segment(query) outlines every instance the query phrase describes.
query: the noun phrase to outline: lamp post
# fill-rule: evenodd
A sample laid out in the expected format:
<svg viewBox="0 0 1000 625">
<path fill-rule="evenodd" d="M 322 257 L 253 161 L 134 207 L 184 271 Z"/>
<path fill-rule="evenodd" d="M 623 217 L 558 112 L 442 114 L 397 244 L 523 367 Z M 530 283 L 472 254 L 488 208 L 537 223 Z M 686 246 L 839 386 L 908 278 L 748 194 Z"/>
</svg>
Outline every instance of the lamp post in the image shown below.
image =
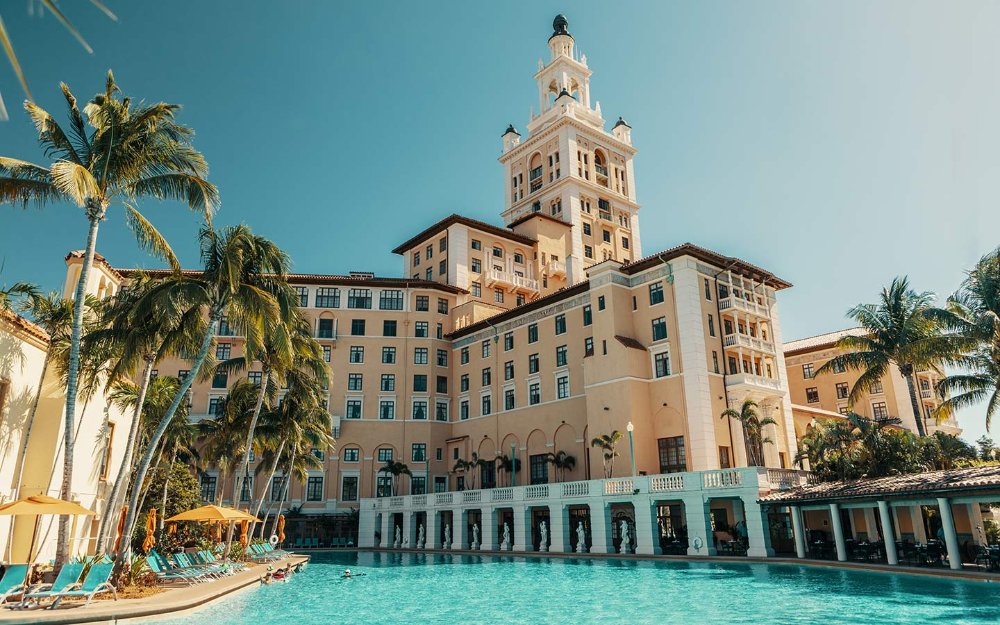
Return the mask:
<svg viewBox="0 0 1000 625">
<path fill-rule="evenodd" d="M 634 454 L 634 446 L 633 435 L 634 427 L 633 423 L 629 421 L 626 427 L 628 433 L 629 441 L 632 476 L 635 477 L 636 475 L 636 470 Z"/>
<path fill-rule="evenodd" d="M 512 442 L 511 447 L 511 486 L 516 486 L 516 444 Z"/>
</svg>

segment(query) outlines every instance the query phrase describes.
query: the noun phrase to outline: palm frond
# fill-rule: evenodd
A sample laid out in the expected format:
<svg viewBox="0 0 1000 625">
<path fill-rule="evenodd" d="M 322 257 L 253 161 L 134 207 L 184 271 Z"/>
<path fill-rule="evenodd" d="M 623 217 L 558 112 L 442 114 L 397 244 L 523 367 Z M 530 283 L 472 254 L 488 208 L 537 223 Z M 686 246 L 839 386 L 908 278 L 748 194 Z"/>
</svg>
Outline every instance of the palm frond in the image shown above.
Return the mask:
<svg viewBox="0 0 1000 625">
<path fill-rule="evenodd" d="M 169 244 L 154 226 L 131 204 L 125 202 L 126 218 L 127 222 L 134 234 L 141 248 L 145 249 L 156 256 L 165 260 L 175 272 L 181 271 L 181 266 Z"/>
</svg>

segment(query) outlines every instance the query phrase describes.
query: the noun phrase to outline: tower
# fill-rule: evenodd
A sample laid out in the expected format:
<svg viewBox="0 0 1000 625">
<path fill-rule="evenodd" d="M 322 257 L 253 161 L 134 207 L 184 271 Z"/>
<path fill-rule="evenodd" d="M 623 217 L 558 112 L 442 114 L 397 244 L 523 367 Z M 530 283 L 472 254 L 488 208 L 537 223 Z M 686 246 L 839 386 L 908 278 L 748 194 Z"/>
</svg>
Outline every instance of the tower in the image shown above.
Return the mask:
<svg viewBox="0 0 1000 625">
<path fill-rule="evenodd" d="M 578 53 L 566 18 L 559 14 L 553 22 L 553 32 L 548 41 L 550 57 L 547 63 L 539 60 L 535 78 L 538 91 L 538 112 L 533 109 L 523 138 L 512 125 L 502 136 L 503 150 L 499 160 L 504 167 L 506 195 L 503 221 L 514 229 L 533 213 L 540 213 L 566 223 L 570 228 L 563 245 L 566 279 L 570 285 L 585 280 L 587 267 L 605 260 L 628 262 L 642 257 L 632 159 L 636 153 L 631 143 L 631 127 L 620 117 L 610 133 L 606 131 L 599 101 L 591 105 L 590 79 L 592 74 L 586 56 Z"/>
</svg>

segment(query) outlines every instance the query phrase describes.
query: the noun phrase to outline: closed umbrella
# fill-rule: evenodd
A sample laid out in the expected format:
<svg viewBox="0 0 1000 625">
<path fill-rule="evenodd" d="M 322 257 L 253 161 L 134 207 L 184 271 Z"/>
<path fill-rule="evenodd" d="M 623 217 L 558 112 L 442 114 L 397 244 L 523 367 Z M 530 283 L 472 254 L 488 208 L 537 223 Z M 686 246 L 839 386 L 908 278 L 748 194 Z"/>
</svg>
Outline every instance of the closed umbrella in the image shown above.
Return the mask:
<svg viewBox="0 0 1000 625">
<path fill-rule="evenodd" d="M 220 522 L 216 524 L 215 537 L 215 541 L 217 542 L 221 542 L 222 538 L 222 523 Z"/>
<path fill-rule="evenodd" d="M 113 553 L 117 554 L 119 550 L 123 537 L 128 507 L 127 505 L 122 508 L 117 528 L 117 536 L 114 544 Z"/>
<path fill-rule="evenodd" d="M 177 524 L 175 523 L 171 523 L 168 527 L 168 534 L 171 535 L 175 535 L 177 531 Z"/>
<path fill-rule="evenodd" d="M 143 551 L 148 554 L 149 552 L 155 544 L 156 518 L 156 509 L 151 508 L 148 516 L 146 528 L 146 537 L 142 545 Z"/>
<path fill-rule="evenodd" d="M 279 543 L 283 543 L 285 540 L 285 535 L 284 531 L 285 523 L 285 518 L 283 514 L 279 514 L 277 521 L 277 534 L 279 541 Z"/>
<path fill-rule="evenodd" d="M 244 519 L 241 523 L 241 531 L 239 541 L 244 548 L 248 545 L 249 541 L 248 533 L 249 527 L 249 521 Z"/>
<path fill-rule="evenodd" d="M 95 515 L 96 513 L 74 502 L 66 501 L 44 495 L 34 495 L 11 502 L 0 507 L 0 515 L 27 516 L 36 516 L 31 542 L 29 546 L 28 559 L 29 563 L 35 558 L 32 554 L 37 533 L 40 515 Z M 27 586 L 30 580 L 31 567 L 29 565 L 24 584 Z"/>
</svg>

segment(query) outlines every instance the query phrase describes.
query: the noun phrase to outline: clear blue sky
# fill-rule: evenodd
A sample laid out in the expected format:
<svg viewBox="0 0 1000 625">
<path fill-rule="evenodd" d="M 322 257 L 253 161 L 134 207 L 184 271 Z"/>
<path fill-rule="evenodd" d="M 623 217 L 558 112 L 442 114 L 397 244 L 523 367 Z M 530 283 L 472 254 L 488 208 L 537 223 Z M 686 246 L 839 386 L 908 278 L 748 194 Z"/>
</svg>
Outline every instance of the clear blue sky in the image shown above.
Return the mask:
<svg viewBox="0 0 1000 625">
<path fill-rule="evenodd" d="M 688 240 L 757 263 L 796 284 L 781 295 L 784 335 L 789 340 L 841 328 L 849 305 L 875 299 L 879 288 L 897 274 L 908 274 L 916 287 L 948 295 L 977 258 L 1000 243 L 1000 4 L 989 2 L 621 2 L 503 2 L 138 2 L 105 0 L 121 19 L 114 24 L 84 1 L 61 4 L 96 50 L 88 56 L 51 16 L 29 18 L 23 2 L 4 3 L 3 14 L 38 102 L 62 116 L 57 83 L 65 80 L 83 101 L 101 88 L 108 67 L 132 97 L 183 103 L 182 121 L 194 127 L 224 201 L 218 223 L 246 222 L 290 252 L 297 271 L 334 272 L 363 269 L 398 276 L 401 261 L 388 250 L 451 211 L 497 222 L 502 205 L 500 134 L 510 121 L 522 129 L 537 97 L 532 77 L 557 13 L 563 12 L 594 73 L 591 92 L 610 122 L 622 114 L 633 127 L 644 250 L 648 253 Z M 43 211 L 0 208 L 0 284 L 24 279 L 55 289 L 63 283 L 65 251 L 83 248 L 86 223 L 80 210 L 55 205 Z M 9 66 L 0 63 L 0 84 L 13 120 L 0 125 L 0 154 L 41 161 L 32 129 L 16 105 L 21 96 Z M 166 234 L 186 266 L 196 263 L 196 218 L 176 206 L 145 202 L 144 212 Z M 101 230 L 99 250 L 118 266 L 153 264 L 139 252 L 117 211 Z M 980 410 L 961 418 L 971 440 L 983 430 Z"/>
</svg>

